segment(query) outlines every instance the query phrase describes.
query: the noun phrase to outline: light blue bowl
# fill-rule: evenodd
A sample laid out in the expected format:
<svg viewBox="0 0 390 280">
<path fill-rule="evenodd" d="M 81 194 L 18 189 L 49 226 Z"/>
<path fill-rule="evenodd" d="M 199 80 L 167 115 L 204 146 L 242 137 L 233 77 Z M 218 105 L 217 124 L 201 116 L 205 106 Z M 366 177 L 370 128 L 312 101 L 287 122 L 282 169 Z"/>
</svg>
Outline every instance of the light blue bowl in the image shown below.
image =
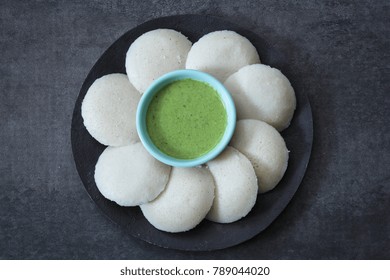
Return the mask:
<svg viewBox="0 0 390 280">
<path fill-rule="evenodd" d="M 143 94 L 138 105 L 136 117 L 136 125 L 139 137 L 144 146 L 149 153 L 158 160 L 169 165 L 179 167 L 191 167 L 203 164 L 211 160 L 220 154 L 228 144 L 233 134 L 236 123 L 236 112 L 233 100 L 230 94 L 224 86 L 214 77 L 204 72 L 193 70 L 178 70 L 166 74 L 155 80 L 147 90 Z M 152 141 L 147 131 L 146 121 L 146 117 L 149 105 L 155 94 L 159 92 L 165 86 L 175 81 L 184 79 L 191 79 L 207 83 L 217 91 L 225 107 L 227 114 L 227 125 L 223 136 L 218 144 L 209 152 L 197 158 L 191 159 L 181 159 L 175 158 L 164 153 L 157 148 Z"/>
</svg>

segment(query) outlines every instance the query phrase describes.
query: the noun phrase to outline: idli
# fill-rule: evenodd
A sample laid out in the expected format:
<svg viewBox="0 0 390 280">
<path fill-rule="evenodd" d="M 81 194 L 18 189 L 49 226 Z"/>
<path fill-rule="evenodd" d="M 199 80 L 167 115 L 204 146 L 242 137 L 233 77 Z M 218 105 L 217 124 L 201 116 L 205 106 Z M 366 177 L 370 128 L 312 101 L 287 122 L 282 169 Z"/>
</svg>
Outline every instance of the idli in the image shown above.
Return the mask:
<svg viewBox="0 0 390 280">
<path fill-rule="evenodd" d="M 256 49 L 248 39 L 233 31 L 223 30 L 225 31 L 217 31 L 209 33 L 200 38 L 196 43 L 194 43 L 189 52 L 186 63 L 186 68 L 198 70 L 211 74 L 222 82 L 224 82 L 226 78 L 244 66 L 251 64 L 260 63 L 259 56 Z"/>
<path fill-rule="evenodd" d="M 142 93 L 146 90 L 153 81 L 163 75 L 171 71 L 184 68 L 187 56 L 192 44 L 185 36 L 175 30 L 167 29 L 156 29 L 143 34 L 133 42 L 127 52 L 125 64 L 128 77 L 131 82 L 138 91 Z"/>
<path fill-rule="evenodd" d="M 136 111 L 140 96 L 136 89 L 130 83 L 126 75 L 122 74 L 109 74 L 98 79 L 90 86 L 82 103 L 81 110 L 81 114 L 86 128 L 92 137 L 102 144 L 112 146 L 124 146 L 139 140 L 136 128 Z"/>
<path fill-rule="evenodd" d="M 287 168 L 288 158 L 288 151 L 284 140 L 277 130 L 273 127 L 264 122 L 257 120 L 251 120 L 241 120 L 237 122 L 235 131 L 231 141 L 230 145 L 237 149 L 247 157 L 253 165 L 258 181 L 259 192 L 263 193 L 273 189 L 279 182 L 283 176 Z"/>
<path fill-rule="evenodd" d="M 280 131 L 288 127 L 293 116 L 294 111 L 296 107 L 296 99 L 294 90 L 289 81 L 279 70 L 263 64 L 256 64 L 243 67 L 237 72 L 233 74 L 225 81 L 224 85 L 232 95 L 236 107 L 238 119 L 257 119 L 268 123 Z"/>
<path fill-rule="evenodd" d="M 256 174 L 252 165 L 248 159 L 241 153 L 235 149 L 228 146 L 218 157 L 213 160 L 208 162 L 207 164 L 215 182 L 215 196 L 212 207 L 209 212 L 206 218 L 209 220 L 220 223 L 230 223 L 238 220 L 246 216 L 254 206 L 257 198 L 258 190 Z"/>
<path fill-rule="evenodd" d="M 164 189 L 168 181 L 171 167 L 160 162 L 155 159 L 146 151 L 141 143 L 139 142 L 127 146 L 119 147 L 107 147 L 100 156 L 96 165 L 94 175 L 96 184 L 102 195 L 108 199 L 113 201 L 122 206 L 136 206 L 140 204 L 148 202 L 156 198 Z"/>
<path fill-rule="evenodd" d="M 182 232 L 190 230 L 200 223 L 204 219 L 211 207 L 213 202 L 215 185 L 211 174 L 209 170 L 203 167 L 183 168 L 173 167 L 171 173 L 169 181 L 165 189 L 154 201 L 139 206 L 140 207 L 146 219 L 155 227 L 160 230 L 168 232 Z"/>
</svg>

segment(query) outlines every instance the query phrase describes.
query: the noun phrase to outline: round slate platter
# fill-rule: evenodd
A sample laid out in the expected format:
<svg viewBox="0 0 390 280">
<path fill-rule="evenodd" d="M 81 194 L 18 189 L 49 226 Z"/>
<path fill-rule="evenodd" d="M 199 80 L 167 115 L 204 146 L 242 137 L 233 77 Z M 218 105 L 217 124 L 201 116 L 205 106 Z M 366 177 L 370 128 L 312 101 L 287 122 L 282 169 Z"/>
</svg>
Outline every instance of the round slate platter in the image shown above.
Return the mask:
<svg viewBox="0 0 390 280">
<path fill-rule="evenodd" d="M 168 233 L 157 230 L 146 220 L 138 207 L 121 207 L 103 197 L 97 189 L 94 179 L 94 170 L 96 162 L 105 147 L 92 138 L 84 127 L 81 115 L 81 103 L 88 89 L 97 78 L 110 73 L 125 73 L 125 56 L 129 47 L 136 38 L 148 31 L 160 28 L 169 28 L 179 31 L 194 42 L 207 33 L 218 30 L 232 30 L 248 38 L 258 50 L 262 63 L 278 68 L 291 80 L 293 86 L 305 77 L 296 77 L 292 80 L 288 73 L 294 73 L 293 68 L 283 61 L 287 55 L 270 46 L 274 44 L 267 43 L 258 35 L 246 29 L 217 17 L 198 15 L 180 15 L 158 18 L 144 23 L 127 32 L 108 48 L 93 67 L 84 82 L 75 105 L 71 128 L 71 139 L 74 158 L 77 169 L 85 188 L 92 199 L 109 218 L 133 236 L 153 244 L 166 248 L 196 251 L 205 251 L 226 248 L 243 242 L 255 236 L 265 229 L 274 221 L 287 205 L 297 190 L 305 173 L 310 156 L 313 138 L 313 127 L 311 109 L 308 99 L 303 93 L 296 90 L 297 106 L 291 125 L 282 134 L 290 151 L 290 155 L 288 167 L 284 177 L 275 189 L 265 194 L 259 195 L 256 204 L 252 210 L 245 218 L 230 224 L 219 224 L 205 220 L 194 229 L 184 233 Z"/>
</svg>

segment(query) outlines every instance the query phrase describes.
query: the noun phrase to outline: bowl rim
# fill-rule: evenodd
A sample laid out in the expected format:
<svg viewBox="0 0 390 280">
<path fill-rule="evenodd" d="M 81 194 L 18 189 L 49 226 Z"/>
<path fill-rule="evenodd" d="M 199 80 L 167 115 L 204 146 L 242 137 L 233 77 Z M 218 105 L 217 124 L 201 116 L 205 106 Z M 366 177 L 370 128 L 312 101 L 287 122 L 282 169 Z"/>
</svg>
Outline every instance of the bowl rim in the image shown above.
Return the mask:
<svg viewBox="0 0 390 280">
<path fill-rule="evenodd" d="M 230 141 L 234 133 L 236 122 L 236 108 L 232 97 L 230 93 L 222 83 L 210 74 L 201 71 L 189 69 L 181 69 L 172 71 L 161 76 L 152 83 L 142 95 L 137 107 L 136 118 L 136 127 L 138 135 L 145 149 L 156 159 L 166 164 L 177 167 L 194 167 L 205 163 L 215 158 L 223 151 Z M 176 81 L 185 79 L 191 79 L 203 82 L 214 88 L 217 92 L 225 108 L 227 116 L 227 123 L 224 134 L 219 142 L 213 149 L 197 158 L 189 159 L 181 159 L 170 156 L 164 153 L 156 147 L 150 138 L 146 126 L 146 114 L 151 101 L 155 95 L 165 86 Z"/>
</svg>

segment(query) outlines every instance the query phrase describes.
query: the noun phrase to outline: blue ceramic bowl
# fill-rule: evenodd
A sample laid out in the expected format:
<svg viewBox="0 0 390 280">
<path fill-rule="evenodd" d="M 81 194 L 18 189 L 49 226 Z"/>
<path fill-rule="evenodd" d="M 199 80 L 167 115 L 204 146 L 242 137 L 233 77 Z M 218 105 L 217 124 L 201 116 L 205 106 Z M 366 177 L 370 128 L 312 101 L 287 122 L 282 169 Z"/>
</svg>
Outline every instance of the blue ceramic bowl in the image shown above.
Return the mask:
<svg viewBox="0 0 390 280">
<path fill-rule="evenodd" d="M 230 94 L 222 84 L 214 77 L 204 72 L 193 70 L 178 70 L 166 74 L 155 80 L 147 90 L 143 94 L 138 105 L 136 117 L 136 125 L 139 137 L 144 146 L 149 153 L 158 160 L 169 165 L 179 167 L 193 167 L 210 161 L 222 152 L 229 142 L 233 134 L 236 123 L 236 112 L 233 100 Z M 183 159 L 175 158 L 164 153 L 157 148 L 152 141 L 147 131 L 146 121 L 146 117 L 149 105 L 155 95 L 165 86 L 175 81 L 183 79 L 192 79 L 206 83 L 215 89 L 218 93 L 224 105 L 227 115 L 227 125 L 223 136 L 218 144 L 211 150 L 205 154 L 197 158 L 191 159 Z"/>
</svg>

